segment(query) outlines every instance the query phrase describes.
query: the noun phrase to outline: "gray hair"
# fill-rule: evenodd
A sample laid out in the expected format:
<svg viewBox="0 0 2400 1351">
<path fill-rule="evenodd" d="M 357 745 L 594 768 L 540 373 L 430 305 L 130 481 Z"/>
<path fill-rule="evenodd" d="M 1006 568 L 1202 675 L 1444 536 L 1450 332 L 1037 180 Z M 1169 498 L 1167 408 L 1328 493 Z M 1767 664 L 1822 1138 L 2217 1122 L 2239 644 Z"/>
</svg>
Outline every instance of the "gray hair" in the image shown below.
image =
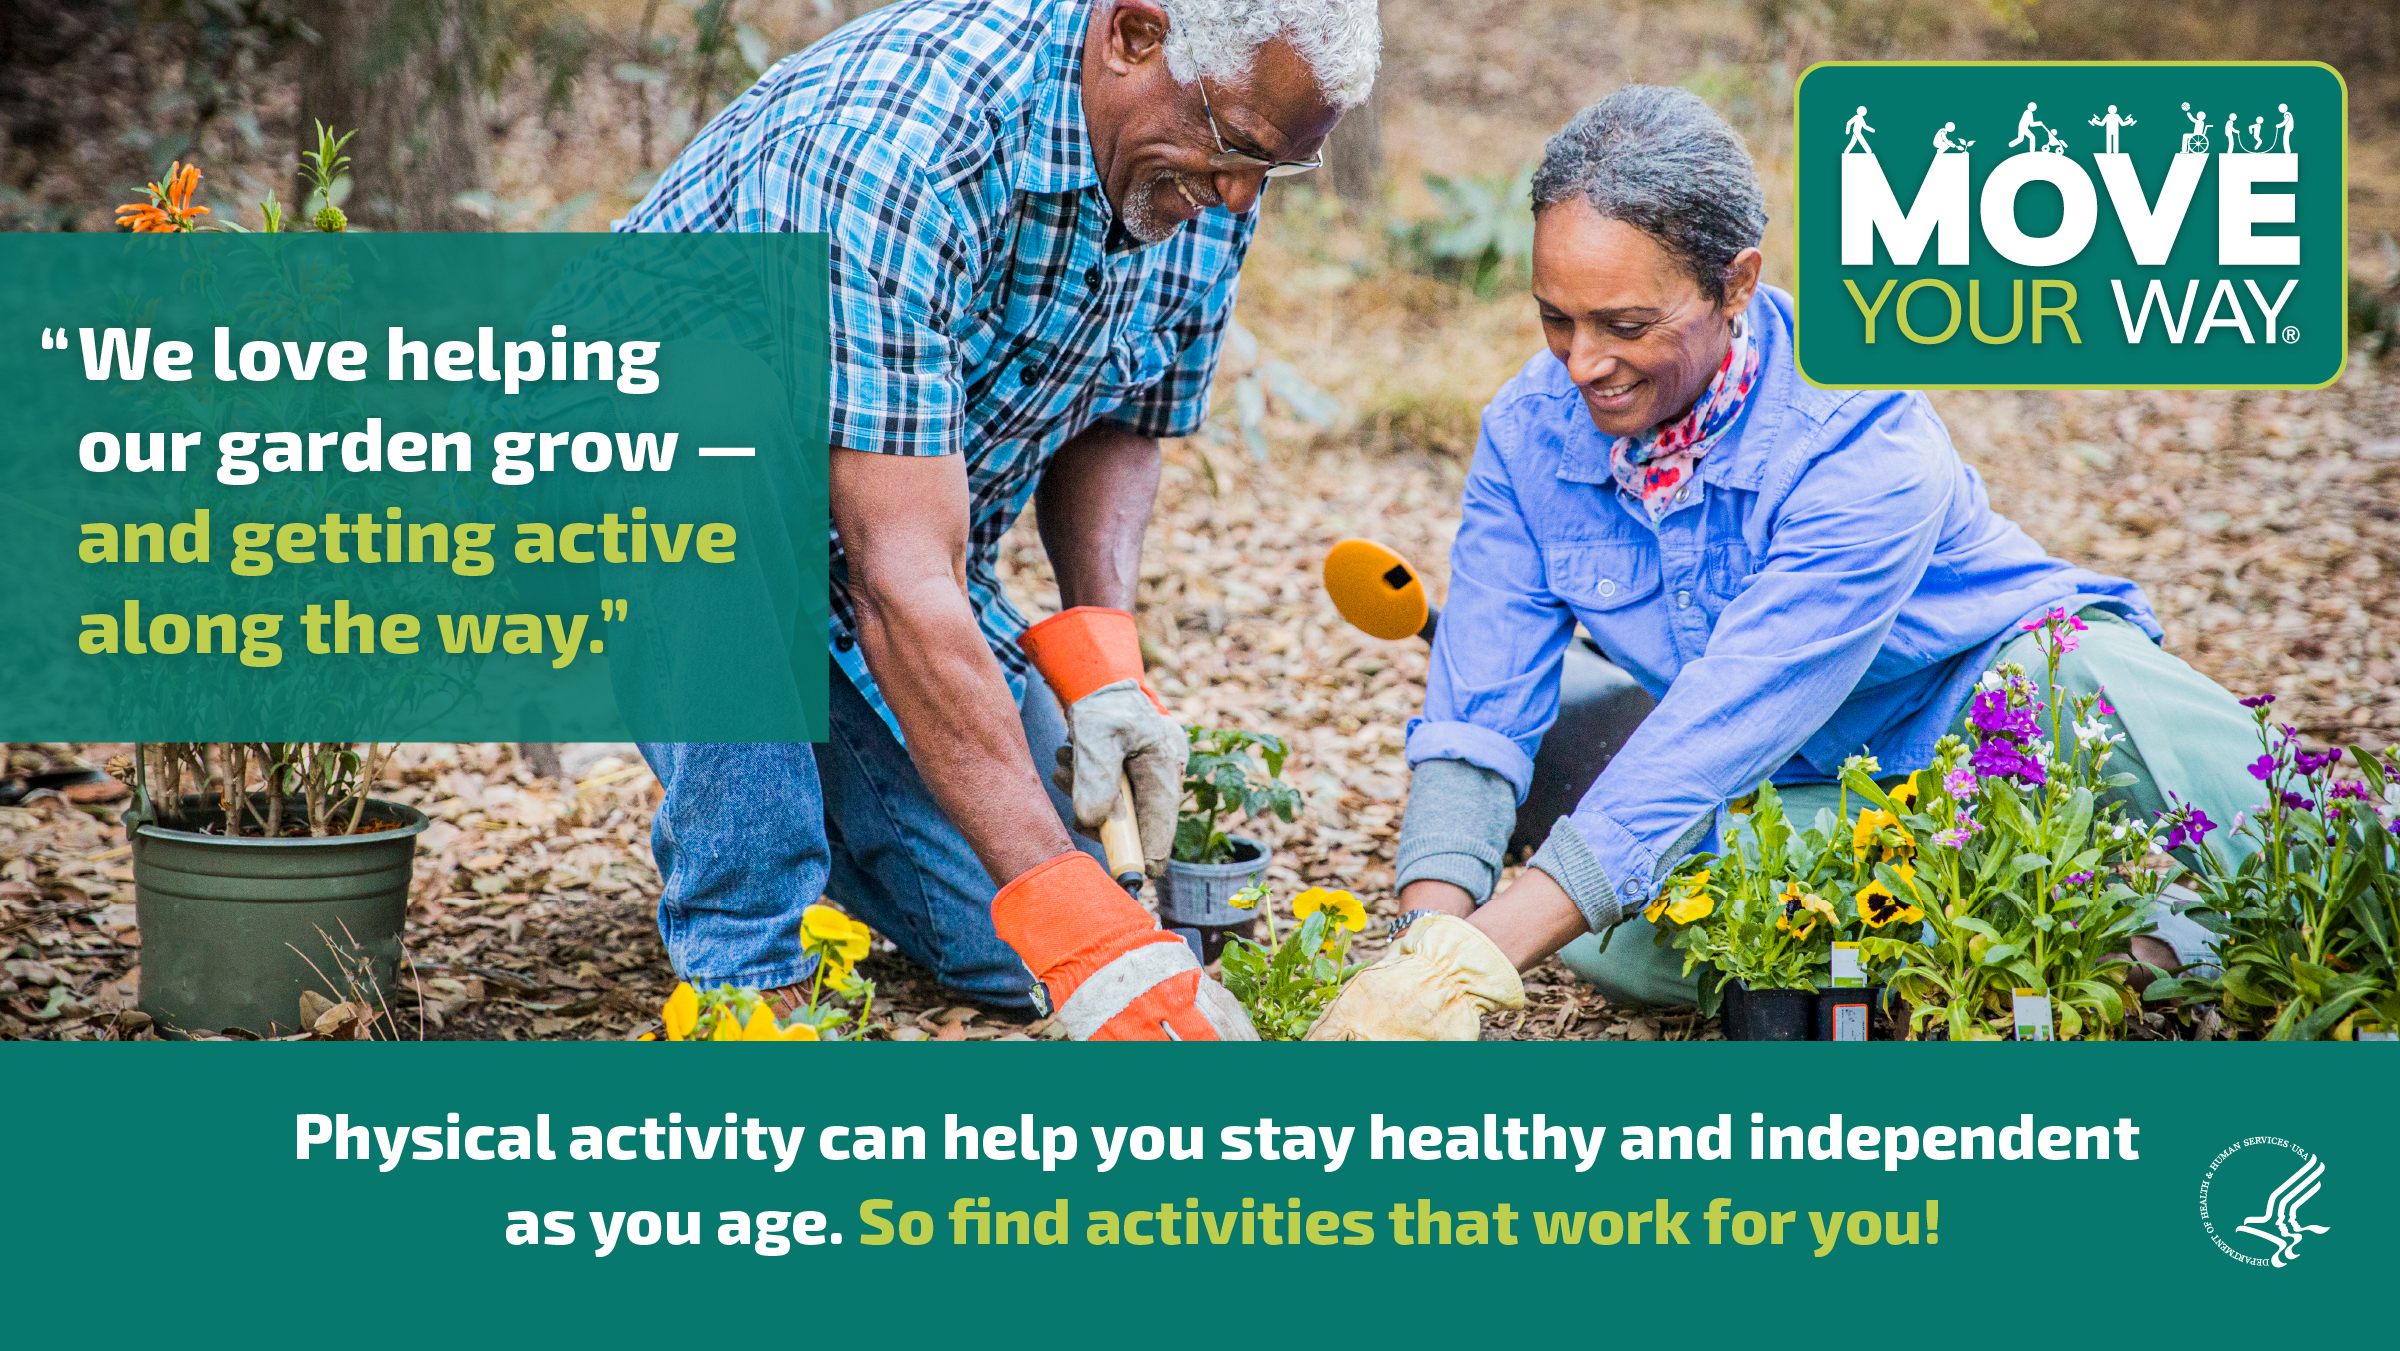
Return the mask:
<svg viewBox="0 0 2400 1351">
<path fill-rule="evenodd" d="M 1582 110 L 1549 141 L 1530 188 L 1535 215 L 1569 198 L 1580 198 L 1603 216 L 1641 229 L 1675 257 L 1714 302 L 1723 302 L 1726 273 L 1737 254 L 1760 243 L 1766 222 L 1762 192 L 1743 138 L 1697 95 L 1679 88 L 1635 85 L 1622 88 Z"/>
<path fill-rule="evenodd" d="M 1246 83 L 1257 48 L 1280 36 L 1309 64 L 1326 99 L 1338 109 L 1349 109 L 1365 102 L 1378 67 L 1381 37 L 1376 0 L 1158 0 L 1170 19 L 1164 47 L 1170 73 L 1179 83 L 1190 84 L 1202 77 L 1237 87 Z"/>
</svg>

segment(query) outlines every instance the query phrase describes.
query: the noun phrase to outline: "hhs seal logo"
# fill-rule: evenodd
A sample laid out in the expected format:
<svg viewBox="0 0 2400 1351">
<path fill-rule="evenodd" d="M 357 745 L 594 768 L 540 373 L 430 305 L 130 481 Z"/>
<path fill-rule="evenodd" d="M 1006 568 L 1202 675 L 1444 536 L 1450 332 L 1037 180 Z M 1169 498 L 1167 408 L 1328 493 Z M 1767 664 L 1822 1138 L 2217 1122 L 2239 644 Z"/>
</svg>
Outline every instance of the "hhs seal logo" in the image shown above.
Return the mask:
<svg viewBox="0 0 2400 1351">
<path fill-rule="evenodd" d="M 2300 1209 L 2321 1191 L 2326 1167 L 2316 1155 L 2281 1137 L 2253 1136 L 2228 1147 L 2212 1160 L 2200 1186 L 2200 1212 L 2204 1228 L 2220 1251 L 2247 1265 L 2280 1268 L 2300 1258 L 2302 1241 L 2309 1235 L 2328 1233 L 2328 1226 L 2303 1222 Z"/>
</svg>

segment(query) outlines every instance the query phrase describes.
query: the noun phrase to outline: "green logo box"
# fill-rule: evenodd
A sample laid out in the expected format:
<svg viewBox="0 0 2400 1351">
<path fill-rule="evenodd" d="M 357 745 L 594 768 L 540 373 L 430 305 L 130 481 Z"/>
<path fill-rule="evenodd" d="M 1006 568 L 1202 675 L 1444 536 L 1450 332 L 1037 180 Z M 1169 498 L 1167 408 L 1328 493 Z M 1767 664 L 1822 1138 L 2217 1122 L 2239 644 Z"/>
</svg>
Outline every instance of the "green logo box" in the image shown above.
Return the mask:
<svg viewBox="0 0 2400 1351">
<path fill-rule="evenodd" d="M 16 424 L 0 455 L 0 508 L 10 522 L 12 585 L 0 591 L 0 733 L 13 740 L 812 740 L 826 725 L 827 242 L 817 235 L 204 235 L 0 235 L 0 380 Z"/>
<path fill-rule="evenodd" d="M 2336 379 L 2346 358 L 2346 84 L 2324 63 L 1840 63 L 1811 66 L 1795 91 L 1797 359 L 1807 380 L 1827 388 L 2316 388 Z"/>
</svg>

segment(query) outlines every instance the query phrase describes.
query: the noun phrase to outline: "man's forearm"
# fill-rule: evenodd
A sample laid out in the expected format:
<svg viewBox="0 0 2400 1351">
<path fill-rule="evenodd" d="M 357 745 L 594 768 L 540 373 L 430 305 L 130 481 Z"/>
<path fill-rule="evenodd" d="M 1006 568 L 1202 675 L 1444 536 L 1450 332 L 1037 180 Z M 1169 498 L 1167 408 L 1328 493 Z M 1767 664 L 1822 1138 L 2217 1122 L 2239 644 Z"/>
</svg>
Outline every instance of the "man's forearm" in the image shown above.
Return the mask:
<svg viewBox="0 0 2400 1351">
<path fill-rule="evenodd" d="M 1036 496 L 1037 524 L 1059 586 L 1062 609 L 1088 605 L 1131 611 L 1136 603 L 1142 541 L 1159 486 L 1161 457 L 1157 440 L 1117 423 L 1102 421 L 1069 439 L 1052 458 Z"/>
<path fill-rule="evenodd" d="M 947 818 L 957 826 L 997 884 L 1004 884 L 1038 864 L 1076 847 L 1053 809 L 1032 757 L 1006 679 L 987 646 L 966 594 L 948 577 L 936 576 L 856 593 L 860 644 L 870 670 L 903 732 L 916 769 Z"/>
</svg>

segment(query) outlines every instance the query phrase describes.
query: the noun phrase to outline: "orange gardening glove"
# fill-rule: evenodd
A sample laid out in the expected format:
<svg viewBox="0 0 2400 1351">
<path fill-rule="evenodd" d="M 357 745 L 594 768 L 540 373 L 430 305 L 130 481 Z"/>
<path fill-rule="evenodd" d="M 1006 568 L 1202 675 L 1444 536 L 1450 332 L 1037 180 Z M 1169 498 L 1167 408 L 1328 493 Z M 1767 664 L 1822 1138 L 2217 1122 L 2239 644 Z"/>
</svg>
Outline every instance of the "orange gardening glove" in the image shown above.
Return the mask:
<svg viewBox="0 0 2400 1351">
<path fill-rule="evenodd" d="M 1155 920 L 1088 855 L 1073 850 L 1034 867 L 1002 888 L 992 904 L 995 930 L 1036 975 L 1060 1024 L 1074 1040 L 1258 1040 L 1240 1003 L 1203 972 L 1187 944 L 1157 928 Z"/>
<path fill-rule="evenodd" d="M 1114 811 L 1122 784 L 1130 785 L 1147 873 L 1162 874 L 1172 850 L 1189 750 L 1188 735 L 1166 712 L 1163 702 L 1144 683 L 1139 641 L 1132 615 L 1120 609 L 1073 607 L 1026 630 L 1019 642 L 1058 697 L 1069 733 L 1053 781 L 1071 796 L 1077 825 L 1088 834 L 1095 833 Z"/>
</svg>

